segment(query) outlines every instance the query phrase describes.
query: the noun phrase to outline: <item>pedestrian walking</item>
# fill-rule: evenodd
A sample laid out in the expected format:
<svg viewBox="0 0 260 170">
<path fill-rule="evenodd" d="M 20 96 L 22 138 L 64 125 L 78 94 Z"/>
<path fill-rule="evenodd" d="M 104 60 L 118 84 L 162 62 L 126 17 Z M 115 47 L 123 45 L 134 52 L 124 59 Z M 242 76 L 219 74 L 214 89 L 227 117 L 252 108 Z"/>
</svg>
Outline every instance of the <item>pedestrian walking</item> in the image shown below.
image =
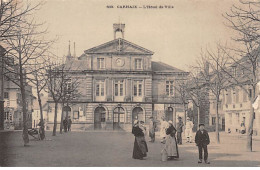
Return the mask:
<svg viewBox="0 0 260 170">
<path fill-rule="evenodd" d="M 72 131 L 71 130 L 72 121 L 69 115 L 68 120 L 68 131 Z"/>
<path fill-rule="evenodd" d="M 183 125 L 182 118 L 180 117 L 178 117 L 178 122 L 176 127 L 177 129 L 177 143 L 180 145 L 182 145 L 182 135 L 183 129 L 184 123 Z"/>
<path fill-rule="evenodd" d="M 64 132 L 67 132 L 68 124 L 67 116 L 63 121 Z"/>
<path fill-rule="evenodd" d="M 210 164 L 210 162 L 208 160 L 208 152 L 207 145 L 209 145 L 210 141 L 208 133 L 204 128 L 205 128 L 205 125 L 204 124 L 200 124 L 199 126 L 199 130 L 197 132 L 196 131 L 195 142 L 198 147 L 199 153 L 199 159 L 198 163 L 202 163 L 202 155 L 204 150 L 204 160 L 206 164 Z"/>
<path fill-rule="evenodd" d="M 140 122 L 137 120 L 135 120 L 134 123 L 134 125 L 132 129 L 132 134 L 134 134 L 135 138 L 134 146 L 133 151 L 133 159 L 138 159 L 143 160 L 143 158 L 147 156 L 148 149 L 146 141 L 145 142 L 144 132 L 141 126 L 142 126 Z"/>
<path fill-rule="evenodd" d="M 45 137 L 45 133 L 44 132 L 45 128 L 44 130 L 45 126 L 45 121 L 43 120 L 42 122 L 41 118 L 38 124 L 39 130 L 39 136 L 42 141 Z"/>
<path fill-rule="evenodd" d="M 169 126 L 166 130 L 166 142 L 165 144 L 166 150 L 168 157 L 169 160 L 172 160 L 176 158 L 179 158 L 179 154 L 178 149 L 176 137 L 175 134 L 176 136 L 176 130 L 174 126 L 173 127 L 173 122 L 171 121 L 169 121 Z"/>
<path fill-rule="evenodd" d="M 186 143 L 192 143 L 192 133 L 193 133 L 192 129 L 194 125 L 192 121 L 191 122 L 189 117 L 187 117 L 187 119 L 185 127 L 185 135 L 187 139 Z"/>
<path fill-rule="evenodd" d="M 154 117 L 150 117 L 149 128 L 149 137 L 152 139 L 148 142 L 150 142 L 154 143 L 155 141 L 155 134 L 156 124 L 153 118 Z"/>
<path fill-rule="evenodd" d="M 167 121 L 166 121 L 164 116 L 161 117 L 160 133 L 161 143 L 164 143 L 165 142 L 166 134 L 166 129 L 167 129 L 169 125 Z"/>
</svg>

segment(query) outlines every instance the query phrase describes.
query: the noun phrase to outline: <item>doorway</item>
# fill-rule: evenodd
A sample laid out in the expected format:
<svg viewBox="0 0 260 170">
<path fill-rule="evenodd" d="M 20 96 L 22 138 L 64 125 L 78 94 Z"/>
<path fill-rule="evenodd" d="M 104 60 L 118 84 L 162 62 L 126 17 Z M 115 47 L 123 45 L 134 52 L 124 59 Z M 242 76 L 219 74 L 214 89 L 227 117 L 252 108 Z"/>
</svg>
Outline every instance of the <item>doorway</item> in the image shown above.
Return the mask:
<svg viewBox="0 0 260 170">
<path fill-rule="evenodd" d="M 144 120 L 143 117 L 144 119 L 143 114 L 143 109 L 140 107 L 135 107 L 132 112 L 132 124 L 133 124 L 135 120 L 144 121 Z"/>
<path fill-rule="evenodd" d="M 167 115 L 165 115 L 166 121 L 172 120 L 170 121 L 174 121 L 173 118 L 173 108 L 172 107 L 168 107 L 165 114 Z"/>
<path fill-rule="evenodd" d="M 94 112 L 94 129 L 97 130 L 102 129 L 102 124 L 104 124 L 106 120 L 106 111 L 104 107 L 97 107 Z"/>
<path fill-rule="evenodd" d="M 123 130 L 122 127 L 125 121 L 125 110 L 121 107 L 116 107 L 113 112 L 113 129 L 116 130 Z"/>
</svg>

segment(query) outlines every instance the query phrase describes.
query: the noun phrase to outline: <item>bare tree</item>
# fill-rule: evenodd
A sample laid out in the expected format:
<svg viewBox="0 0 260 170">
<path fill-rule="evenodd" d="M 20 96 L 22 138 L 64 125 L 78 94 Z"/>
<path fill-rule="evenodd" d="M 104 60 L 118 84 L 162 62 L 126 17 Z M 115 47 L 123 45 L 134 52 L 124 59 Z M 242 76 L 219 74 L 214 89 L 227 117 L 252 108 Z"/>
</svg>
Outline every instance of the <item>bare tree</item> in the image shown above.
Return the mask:
<svg viewBox="0 0 260 170">
<path fill-rule="evenodd" d="M 260 25 L 260 10 L 259 12 L 260 2 L 258 1 L 244 1 L 240 0 L 240 6 L 235 6 L 235 5 L 231 8 L 230 12 L 225 14 L 224 16 L 227 22 L 227 25 L 238 33 L 237 37 L 233 37 L 233 39 L 239 46 L 239 48 L 231 49 L 234 54 L 231 55 L 230 52 L 226 52 L 234 64 L 231 66 L 239 68 L 245 72 L 242 77 L 235 75 L 230 73 L 230 68 L 226 70 L 226 74 L 230 77 L 229 79 L 230 83 L 236 86 L 240 87 L 247 93 L 250 100 L 250 117 L 249 126 L 247 132 L 247 150 L 252 152 L 252 141 L 253 129 L 254 113 L 254 109 L 252 105 L 256 98 L 256 89 L 258 80 L 259 68 L 259 58 L 260 52 L 259 45 L 260 31 L 259 33 Z M 228 50 L 224 47 L 223 50 Z"/>
<path fill-rule="evenodd" d="M 71 74 L 72 69 L 77 69 L 77 67 L 74 68 L 73 61 L 71 61 L 64 64 L 58 64 L 50 66 L 48 72 L 48 78 L 47 83 L 48 87 L 48 91 L 51 96 L 54 103 L 54 121 L 53 132 L 53 136 L 56 136 L 57 120 L 58 106 L 60 102 L 62 105 L 62 113 L 61 118 L 60 133 L 62 133 L 63 121 L 64 113 L 63 108 L 66 104 L 68 105 L 72 100 L 80 95 L 78 91 L 79 83 L 80 79 L 77 79 L 74 75 L 74 78 Z"/>
<path fill-rule="evenodd" d="M 24 17 L 27 16 L 31 16 L 34 11 L 39 9 L 43 3 L 44 2 L 40 2 L 36 4 L 32 4 L 32 3 L 28 1 L 16 0 L 0 0 L 0 41 L 4 41 L 3 40 L 16 35 L 16 26 L 20 24 L 19 23 L 23 22 Z"/>
<path fill-rule="evenodd" d="M 187 110 L 188 110 L 187 108 L 188 100 L 190 99 L 189 96 L 187 88 L 188 88 L 188 81 L 187 79 L 183 79 L 181 80 L 177 80 L 176 83 L 176 91 L 178 92 L 180 100 L 181 100 L 183 106 L 184 112 L 184 124 L 186 124 Z"/>
<path fill-rule="evenodd" d="M 28 1 L 16 0 L 0 0 L 0 46 L 2 46 L 6 48 L 4 43 L 2 42 L 5 40 L 9 38 L 17 35 L 17 25 L 18 25 L 23 22 L 23 18 L 32 14 L 35 10 L 39 9 L 43 2 L 40 2 L 36 4 L 33 4 Z M 3 95 L 4 89 L 3 85 L 4 69 L 5 65 L 4 64 L 3 59 L 1 59 L 2 61 L 0 66 L 2 71 L 0 77 L 0 83 L 1 81 L 0 89 L 0 98 L 1 102 L 0 109 L 0 129 L 4 129 L 4 117 L 3 119 L 4 113 Z M 1 57 L 5 56 L 7 51 L 5 49 L 4 52 Z"/>
<path fill-rule="evenodd" d="M 9 60 L 11 59 L 15 62 L 5 62 L 6 66 L 5 68 L 6 74 L 12 82 L 19 86 L 21 93 L 22 99 L 23 121 L 23 138 L 25 147 L 29 143 L 27 122 L 28 123 L 27 117 L 26 96 L 26 87 L 28 83 L 32 81 L 31 75 L 35 74 L 38 70 L 33 69 L 35 65 L 34 60 L 42 61 L 43 54 L 48 50 L 50 46 L 49 42 L 45 40 L 43 36 L 47 31 L 40 31 L 38 27 L 43 25 L 36 24 L 33 20 L 27 23 L 25 19 L 24 22 L 17 25 L 16 31 L 16 35 L 9 38 L 3 41 L 7 47 L 7 59 Z M 17 70 L 13 68 L 16 66 Z"/>
<path fill-rule="evenodd" d="M 199 127 L 200 121 L 201 110 L 202 102 L 202 89 L 204 88 L 205 84 L 204 79 L 201 78 L 200 71 L 198 68 L 194 67 L 193 66 L 191 72 L 190 70 L 189 78 L 189 82 L 187 84 L 186 93 L 187 91 L 188 99 L 191 100 L 192 100 L 193 104 L 196 106 L 197 110 L 197 128 Z"/>
<path fill-rule="evenodd" d="M 221 104 L 221 102 L 220 97 L 227 84 L 227 80 L 226 73 L 222 69 L 227 67 L 229 62 L 228 58 L 226 54 L 221 48 L 218 44 L 216 52 L 212 51 L 206 50 L 206 52 L 201 51 L 201 57 L 199 61 L 198 62 L 198 68 L 200 71 L 200 77 L 203 78 L 214 99 L 216 104 L 216 131 L 215 129 L 217 143 L 220 143 L 219 128 L 219 108 Z"/>
</svg>

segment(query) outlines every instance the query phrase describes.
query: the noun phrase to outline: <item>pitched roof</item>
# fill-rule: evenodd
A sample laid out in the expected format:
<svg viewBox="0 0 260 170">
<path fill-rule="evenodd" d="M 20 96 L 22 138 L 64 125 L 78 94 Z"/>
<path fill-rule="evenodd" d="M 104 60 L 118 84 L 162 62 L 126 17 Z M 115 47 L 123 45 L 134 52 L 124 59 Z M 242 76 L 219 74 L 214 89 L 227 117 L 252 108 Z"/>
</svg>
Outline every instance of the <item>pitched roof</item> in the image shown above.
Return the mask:
<svg viewBox="0 0 260 170">
<path fill-rule="evenodd" d="M 104 53 L 119 54 L 132 54 L 147 55 L 151 55 L 155 54 L 151 51 L 140 46 L 130 42 L 124 39 L 120 38 L 119 38 L 108 42 L 95 47 L 89 49 L 84 51 L 86 55 L 87 54 L 100 54 Z"/>
<path fill-rule="evenodd" d="M 152 65 L 151 68 L 152 66 L 152 71 L 157 72 L 176 72 L 181 73 L 179 72 L 186 73 L 185 71 L 179 69 L 165 63 L 161 62 L 152 61 Z"/>
</svg>

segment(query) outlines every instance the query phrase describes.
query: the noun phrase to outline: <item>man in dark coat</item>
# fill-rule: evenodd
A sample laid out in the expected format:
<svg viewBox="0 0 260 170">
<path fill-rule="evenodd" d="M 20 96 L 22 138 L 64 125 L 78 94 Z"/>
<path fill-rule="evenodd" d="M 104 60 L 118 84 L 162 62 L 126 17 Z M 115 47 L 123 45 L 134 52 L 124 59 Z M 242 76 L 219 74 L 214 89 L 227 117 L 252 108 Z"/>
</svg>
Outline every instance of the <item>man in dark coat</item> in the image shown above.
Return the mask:
<svg viewBox="0 0 260 170">
<path fill-rule="evenodd" d="M 178 117 L 178 122 L 176 128 L 177 126 L 177 142 L 180 146 L 182 143 L 182 135 L 183 129 L 184 123 L 183 125 L 182 118 L 180 117 Z"/>
<path fill-rule="evenodd" d="M 199 154 L 199 159 L 198 163 L 202 163 L 202 153 L 204 149 L 204 160 L 206 164 L 210 164 L 210 162 L 208 160 L 208 153 L 207 146 L 210 142 L 209 136 L 207 131 L 203 128 L 205 128 L 203 123 L 199 125 L 199 129 L 196 133 L 195 140 L 196 145 L 198 146 Z"/>
<path fill-rule="evenodd" d="M 67 132 L 68 122 L 67 116 L 63 121 L 64 132 Z"/>
<path fill-rule="evenodd" d="M 72 121 L 69 115 L 68 120 L 68 131 L 71 131 L 71 127 Z"/>
</svg>

